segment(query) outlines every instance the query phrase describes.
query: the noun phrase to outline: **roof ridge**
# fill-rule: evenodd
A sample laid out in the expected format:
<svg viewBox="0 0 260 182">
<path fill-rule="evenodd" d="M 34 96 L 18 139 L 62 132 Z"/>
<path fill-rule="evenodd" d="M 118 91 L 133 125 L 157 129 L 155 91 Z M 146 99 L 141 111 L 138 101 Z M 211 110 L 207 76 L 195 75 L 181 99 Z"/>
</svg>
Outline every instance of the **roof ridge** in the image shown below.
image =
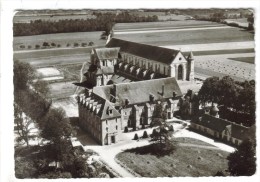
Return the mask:
<svg viewBox="0 0 260 182">
<path fill-rule="evenodd" d="M 128 42 L 141 45 L 150 46 L 151 47 L 163 49 L 172 51 L 183 52 L 181 51 L 176 49 L 172 49 L 164 47 L 157 46 L 149 44 L 142 43 L 136 42 L 131 41 L 122 39 L 114 38 L 113 37 L 110 41 L 114 39 L 114 40 L 125 41 L 123 42 Z"/>
</svg>

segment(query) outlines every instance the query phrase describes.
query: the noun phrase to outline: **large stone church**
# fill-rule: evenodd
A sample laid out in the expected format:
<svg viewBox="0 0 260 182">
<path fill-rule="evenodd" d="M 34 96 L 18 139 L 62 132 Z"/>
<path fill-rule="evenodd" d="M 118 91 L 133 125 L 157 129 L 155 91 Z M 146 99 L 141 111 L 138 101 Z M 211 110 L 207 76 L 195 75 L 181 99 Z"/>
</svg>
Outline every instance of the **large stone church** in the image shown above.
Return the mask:
<svg viewBox="0 0 260 182">
<path fill-rule="evenodd" d="M 121 134 L 126 128 L 130 130 L 137 130 L 149 126 L 153 114 L 154 108 L 157 103 L 163 104 L 168 120 L 172 118 L 178 109 L 178 100 L 191 88 L 196 92 L 199 88 L 194 81 L 194 57 L 191 51 L 186 57 L 181 51 L 148 45 L 112 38 L 107 44 L 105 48 L 96 48 L 91 51 L 91 64 L 88 71 L 84 74 L 87 78 L 84 82 L 77 84 L 85 88 L 85 93 L 78 96 L 79 116 L 79 122 L 82 128 L 92 135 L 94 139 L 102 145 L 115 143 L 121 139 Z"/>
</svg>

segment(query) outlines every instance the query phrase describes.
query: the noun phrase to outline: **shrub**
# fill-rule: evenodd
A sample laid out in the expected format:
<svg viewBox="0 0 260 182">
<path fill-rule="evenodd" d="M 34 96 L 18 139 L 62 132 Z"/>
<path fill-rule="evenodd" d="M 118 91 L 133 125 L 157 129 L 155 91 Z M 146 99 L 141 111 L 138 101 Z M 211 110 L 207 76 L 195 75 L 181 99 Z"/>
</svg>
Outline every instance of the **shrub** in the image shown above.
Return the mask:
<svg viewBox="0 0 260 182">
<path fill-rule="evenodd" d="M 74 43 L 74 47 L 78 47 L 80 45 L 78 43 Z"/>
<path fill-rule="evenodd" d="M 147 131 L 144 131 L 143 136 L 143 138 L 148 138 L 148 136 Z"/>
<path fill-rule="evenodd" d="M 47 47 L 49 47 L 50 46 L 48 42 L 43 42 L 42 46 Z"/>
<path fill-rule="evenodd" d="M 35 48 L 38 49 L 40 48 L 40 45 L 35 45 Z"/>
<path fill-rule="evenodd" d="M 173 125 L 170 125 L 169 130 L 170 131 L 174 131 Z"/>
<path fill-rule="evenodd" d="M 139 138 L 137 134 L 137 132 L 134 136 L 134 140 L 138 140 Z"/>
<path fill-rule="evenodd" d="M 55 43 L 51 43 L 51 44 L 52 47 L 56 47 L 56 44 Z"/>
<path fill-rule="evenodd" d="M 20 45 L 20 48 L 23 49 L 25 48 L 25 45 Z"/>
<path fill-rule="evenodd" d="M 69 47 L 70 45 L 70 43 L 69 43 L 65 46 Z"/>
<path fill-rule="evenodd" d="M 31 49 L 33 47 L 30 45 L 28 45 L 28 49 Z"/>
<path fill-rule="evenodd" d="M 151 137 L 156 136 L 158 134 L 156 130 L 157 129 L 153 129 L 153 131 L 151 135 Z"/>
<path fill-rule="evenodd" d="M 81 45 L 82 47 L 86 47 L 87 45 L 87 43 L 82 43 Z"/>
<path fill-rule="evenodd" d="M 127 125 L 124 129 L 124 132 L 127 133 L 128 132 L 128 128 Z"/>
<path fill-rule="evenodd" d="M 89 42 L 88 46 L 93 46 L 94 44 L 94 42 L 90 41 L 92 42 Z"/>
<path fill-rule="evenodd" d="M 57 47 L 61 47 L 60 43 L 59 45 L 58 43 Z"/>
</svg>

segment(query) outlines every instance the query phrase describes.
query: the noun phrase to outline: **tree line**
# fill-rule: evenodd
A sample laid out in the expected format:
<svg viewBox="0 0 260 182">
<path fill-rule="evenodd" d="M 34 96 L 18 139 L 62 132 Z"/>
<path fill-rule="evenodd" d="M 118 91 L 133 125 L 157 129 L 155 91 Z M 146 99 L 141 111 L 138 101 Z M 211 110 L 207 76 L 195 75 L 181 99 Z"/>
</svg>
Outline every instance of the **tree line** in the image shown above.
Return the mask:
<svg viewBox="0 0 260 182">
<path fill-rule="evenodd" d="M 152 16 L 144 16 L 132 15 L 127 12 L 122 12 L 118 14 L 110 13 L 96 13 L 96 19 L 85 19 L 87 20 L 79 19 L 74 20 L 70 19 L 60 20 L 57 22 L 46 21 L 38 20 L 32 21 L 29 23 L 14 23 L 13 30 L 14 36 L 24 36 L 44 34 L 59 33 L 77 32 L 98 31 L 105 31 L 106 35 L 108 35 L 112 28 L 115 23 L 119 23 L 142 22 L 153 22 L 158 21 L 158 17 L 156 15 Z"/>
<path fill-rule="evenodd" d="M 37 149 L 36 151 L 30 153 L 30 156 L 35 156 L 28 159 L 21 159 L 21 157 L 15 157 L 15 170 L 17 178 L 65 178 L 94 177 L 99 175 L 96 170 L 95 172 L 85 164 L 86 158 L 80 151 L 73 148 L 71 143 L 70 138 L 75 132 L 63 109 L 52 107 L 52 102 L 47 99 L 48 91 L 47 83 L 43 81 L 36 81 L 38 80 L 36 76 L 35 71 L 29 64 L 18 61 L 14 61 L 14 113 L 16 128 L 18 132 L 17 142 L 24 141 L 26 144 L 25 150 L 33 150 Z M 31 140 L 36 137 L 42 138 L 45 143 L 40 145 L 32 146 L 29 145 Z M 34 136 L 29 134 L 31 129 L 30 124 L 34 124 L 39 130 L 39 134 Z M 17 147 L 15 151 L 16 152 L 15 156 L 19 156 L 19 152 L 23 147 Z M 54 166 L 50 166 L 49 163 L 54 163 Z"/>
</svg>

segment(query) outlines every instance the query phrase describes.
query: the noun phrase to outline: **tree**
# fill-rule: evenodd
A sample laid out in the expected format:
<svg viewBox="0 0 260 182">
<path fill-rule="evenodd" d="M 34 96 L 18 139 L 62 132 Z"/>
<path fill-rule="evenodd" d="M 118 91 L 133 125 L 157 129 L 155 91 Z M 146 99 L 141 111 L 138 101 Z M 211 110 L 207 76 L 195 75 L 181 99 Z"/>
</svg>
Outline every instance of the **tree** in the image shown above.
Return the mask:
<svg viewBox="0 0 260 182">
<path fill-rule="evenodd" d="M 138 140 L 139 138 L 137 134 L 137 132 L 134 136 L 134 140 Z"/>
<path fill-rule="evenodd" d="M 172 132 L 168 130 L 170 128 L 168 123 L 166 122 L 167 114 L 165 108 L 164 108 L 162 103 L 159 103 L 155 105 L 154 112 L 153 111 L 151 126 L 157 126 L 157 129 L 156 127 L 157 134 L 151 134 L 152 140 L 150 140 L 159 144 L 158 146 L 160 149 L 161 150 L 171 151 L 175 148 L 174 144 L 172 140 Z"/>
<path fill-rule="evenodd" d="M 24 63 L 19 61 L 14 61 L 14 74 L 13 78 L 14 84 L 14 90 L 15 92 L 19 90 L 23 90 L 27 88 L 29 83 L 30 84 L 31 84 L 35 78 L 35 71 L 28 63 Z"/>
<path fill-rule="evenodd" d="M 143 136 L 143 138 L 148 138 L 148 136 L 147 131 L 144 131 Z"/>
<path fill-rule="evenodd" d="M 219 90 L 219 85 L 218 87 L 219 82 L 219 78 L 217 77 L 210 77 L 205 80 L 200 90 L 199 91 L 198 96 L 201 103 L 204 104 L 207 102 L 218 102 L 220 93 Z"/>
<path fill-rule="evenodd" d="M 247 18 L 248 24 L 248 30 L 254 30 L 254 14 L 253 13 Z"/>
<path fill-rule="evenodd" d="M 45 98 L 47 95 L 48 97 L 49 91 L 48 83 L 46 81 L 42 80 L 37 80 L 34 84 L 33 82 L 33 86 L 36 92 L 42 94 Z"/>
<path fill-rule="evenodd" d="M 14 112 L 16 128 L 19 136 L 16 138 L 17 142 L 19 142 L 24 141 L 26 144 L 28 148 L 29 144 L 29 140 L 32 139 L 36 138 L 36 135 L 33 135 L 31 132 L 32 129 L 35 129 L 31 126 L 36 123 L 29 117 L 23 114 L 23 113 L 17 104 L 14 104 Z"/>
<path fill-rule="evenodd" d="M 72 127 L 69 122 L 69 119 L 67 118 L 66 117 L 65 111 L 61 108 L 51 108 L 44 118 L 42 120 L 40 123 L 42 127 L 41 136 L 46 139 L 52 141 L 50 142 L 54 142 L 63 138 L 69 138 L 73 132 Z"/>
<path fill-rule="evenodd" d="M 254 174 L 256 170 L 256 142 L 252 140 L 248 139 L 247 139 L 241 143 L 236 151 L 232 153 L 227 157 L 228 161 L 228 169 L 231 175 L 236 176 L 250 176 Z"/>
</svg>

